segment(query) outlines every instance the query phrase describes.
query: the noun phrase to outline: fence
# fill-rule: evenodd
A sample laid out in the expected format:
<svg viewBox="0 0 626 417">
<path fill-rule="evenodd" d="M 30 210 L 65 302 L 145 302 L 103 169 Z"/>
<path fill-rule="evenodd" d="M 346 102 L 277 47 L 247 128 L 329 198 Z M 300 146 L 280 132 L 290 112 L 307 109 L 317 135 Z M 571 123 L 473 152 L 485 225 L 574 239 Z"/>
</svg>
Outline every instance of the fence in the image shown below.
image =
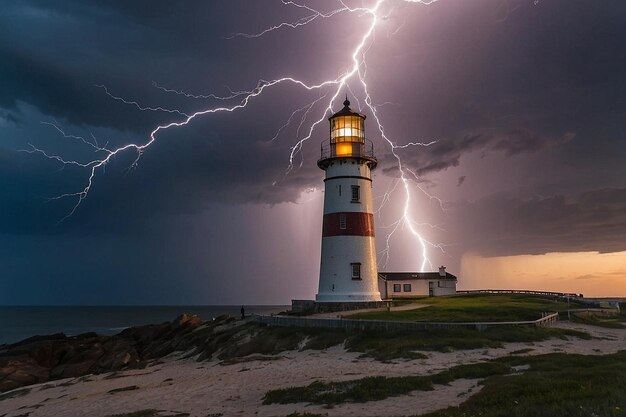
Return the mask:
<svg viewBox="0 0 626 417">
<path fill-rule="evenodd" d="M 557 297 L 568 298 L 581 298 L 584 296 L 581 294 L 572 293 L 552 292 L 548 291 L 526 290 L 518 290 L 496 289 L 483 289 L 481 290 L 457 290 L 456 293 L 459 294 L 476 294 L 480 293 L 501 294 L 519 294 L 542 295 L 553 296 Z"/>
<path fill-rule="evenodd" d="M 355 330 L 409 331 L 436 329 L 451 329 L 462 328 L 475 329 L 481 331 L 489 327 L 498 326 L 515 326 L 519 325 L 528 326 L 546 326 L 559 320 L 559 313 L 544 313 L 544 317 L 533 321 L 490 322 L 453 323 L 388 321 L 382 320 L 363 320 L 345 319 L 281 316 L 269 316 L 253 315 L 255 321 L 269 326 L 290 327 L 310 327 Z"/>
</svg>

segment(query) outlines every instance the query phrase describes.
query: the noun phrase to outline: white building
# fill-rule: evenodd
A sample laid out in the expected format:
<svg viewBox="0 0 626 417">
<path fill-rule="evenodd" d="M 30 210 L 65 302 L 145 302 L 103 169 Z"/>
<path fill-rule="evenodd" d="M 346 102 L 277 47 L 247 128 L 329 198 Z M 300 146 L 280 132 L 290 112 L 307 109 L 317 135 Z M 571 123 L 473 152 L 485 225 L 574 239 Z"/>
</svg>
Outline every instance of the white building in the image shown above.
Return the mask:
<svg viewBox="0 0 626 417">
<path fill-rule="evenodd" d="M 378 275 L 378 285 L 379 291 L 383 299 L 423 296 L 438 296 L 456 294 L 457 277 L 445 271 L 445 267 L 441 266 L 438 272 L 380 272 Z"/>
<path fill-rule="evenodd" d="M 316 297 L 316 302 L 381 302 L 377 281 L 377 267 L 374 232 L 371 171 L 377 164 L 371 141 L 365 139 L 364 123 L 366 116 L 352 111 L 346 98 L 343 109 L 330 117 L 330 139 L 322 143 L 321 157 L 318 163 L 319 168 L 325 171 L 325 180 L 324 209 L 319 287 Z"/>
</svg>

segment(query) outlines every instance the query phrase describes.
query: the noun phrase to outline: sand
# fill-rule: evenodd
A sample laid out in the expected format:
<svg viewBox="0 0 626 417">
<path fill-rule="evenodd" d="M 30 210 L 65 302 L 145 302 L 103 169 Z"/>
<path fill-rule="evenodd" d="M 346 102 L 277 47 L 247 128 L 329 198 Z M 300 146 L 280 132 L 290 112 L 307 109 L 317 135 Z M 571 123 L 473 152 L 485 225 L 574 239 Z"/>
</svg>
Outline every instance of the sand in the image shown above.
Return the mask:
<svg viewBox="0 0 626 417">
<path fill-rule="evenodd" d="M 435 391 L 415 391 L 407 395 L 359 404 L 355 403 L 337 405 L 332 408 L 316 405 L 299 404 L 279 405 L 262 405 L 262 397 L 268 390 L 309 384 L 314 381 L 336 381 L 358 379 L 367 376 L 401 376 L 433 373 L 458 364 L 479 362 L 507 355 L 522 349 L 532 349 L 528 355 L 556 352 L 591 354 L 608 354 L 626 348 L 626 329 L 607 329 L 569 323 L 558 323 L 556 327 L 565 327 L 587 331 L 595 338 L 591 340 L 551 340 L 533 343 L 510 343 L 499 349 L 484 349 L 464 350 L 446 353 L 426 352 L 428 359 L 383 363 L 370 359 L 358 359 L 358 353 L 348 353 L 340 345 L 323 351 L 288 351 L 271 359 L 265 358 L 227 365 L 217 360 L 202 362 L 171 357 L 144 369 L 61 380 L 30 386 L 29 394 L 0 401 L 0 414 L 12 417 L 29 413 L 29 417 L 48 416 L 106 416 L 146 409 L 163 410 L 162 415 L 187 413 L 191 416 L 283 416 L 295 411 L 327 414 L 331 416 L 407 416 L 420 414 L 460 403 L 480 389 L 479 380 L 458 380 L 447 386 L 436 386 Z"/>
</svg>

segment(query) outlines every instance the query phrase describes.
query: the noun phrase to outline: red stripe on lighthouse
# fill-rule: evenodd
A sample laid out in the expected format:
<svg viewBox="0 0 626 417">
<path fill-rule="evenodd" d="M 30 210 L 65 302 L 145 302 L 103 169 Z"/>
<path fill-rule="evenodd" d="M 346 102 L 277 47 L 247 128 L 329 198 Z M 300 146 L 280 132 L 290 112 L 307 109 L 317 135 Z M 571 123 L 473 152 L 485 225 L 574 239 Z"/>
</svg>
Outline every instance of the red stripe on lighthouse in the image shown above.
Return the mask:
<svg viewBox="0 0 626 417">
<path fill-rule="evenodd" d="M 374 222 L 372 213 L 356 212 L 346 212 L 342 213 L 329 213 L 324 215 L 323 220 L 323 230 L 322 237 L 337 236 L 374 236 Z M 341 216 L 345 216 L 345 228 L 342 228 L 342 226 Z"/>
</svg>

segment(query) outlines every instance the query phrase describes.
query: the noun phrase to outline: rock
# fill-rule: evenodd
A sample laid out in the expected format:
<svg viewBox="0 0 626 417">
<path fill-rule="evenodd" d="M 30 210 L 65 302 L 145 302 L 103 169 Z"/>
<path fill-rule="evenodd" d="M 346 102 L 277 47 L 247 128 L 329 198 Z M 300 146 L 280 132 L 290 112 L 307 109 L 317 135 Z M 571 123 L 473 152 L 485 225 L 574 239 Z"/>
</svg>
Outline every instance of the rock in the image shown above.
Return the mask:
<svg viewBox="0 0 626 417">
<path fill-rule="evenodd" d="M 64 340 L 68 337 L 63 333 L 57 333 L 50 335 L 36 335 L 25 339 L 21 341 L 14 344 L 8 345 L 10 348 L 14 348 L 20 346 L 31 344 L 37 342 L 45 341 Z"/>
<path fill-rule="evenodd" d="M 158 359 L 177 351 L 195 355 L 208 359 L 212 357 L 213 353 L 229 341 L 230 336 L 229 323 L 237 321 L 232 317 L 226 315 L 220 316 L 209 322 L 203 322 L 201 318 L 195 315 L 183 314 L 171 322 L 154 325 L 140 326 L 126 329 L 114 336 L 100 336 L 92 332 L 70 337 L 60 333 L 47 336 L 34 336 L 14 344 L 0 346 L 0 393 L 27 385 L 55 379 L 77 377 L 85 375 L 142 368 L 151 360 Z"/>
<path fill-rule="evenodd" d="M 100 337 L 94 332 L 87 332 L 78 335 L 74 337 L 79 340 L 86 339 L 92 339 Z"/>
<path fill-rule="evenodd" d="M 89 373 L 93 365 L 93 362 L 84 362 L 80 363 L 66 364 L 59 365 L 53 368 L 50 372 L 50 379 L 58 379 L 74 377 L 85 375 Z"/>
<path fill-rule="evenodd" d="M 14 388 L 7 388 L 12 389 L 17 387 L 45 381 L 49 378 L 49 370 L 46 368 L 39 365 L 30 357 L 19 357 L 17 358 L 12 358 L 5 362 L 0 363 L 0 387 L 4 387 L 0 391 L 1 392 L 7 391 L 6 386 L 11 386 Z"/>
<path fill-rule="evenodd" d="M 183 326 L 183 325 L 192 327 L 196 327 L 203 323 L 200 317 L 196 315 L 191 315 L 183 314 L 175 319 L 173 323 L 173 327 L 175 328 Z"/>
</svg>

